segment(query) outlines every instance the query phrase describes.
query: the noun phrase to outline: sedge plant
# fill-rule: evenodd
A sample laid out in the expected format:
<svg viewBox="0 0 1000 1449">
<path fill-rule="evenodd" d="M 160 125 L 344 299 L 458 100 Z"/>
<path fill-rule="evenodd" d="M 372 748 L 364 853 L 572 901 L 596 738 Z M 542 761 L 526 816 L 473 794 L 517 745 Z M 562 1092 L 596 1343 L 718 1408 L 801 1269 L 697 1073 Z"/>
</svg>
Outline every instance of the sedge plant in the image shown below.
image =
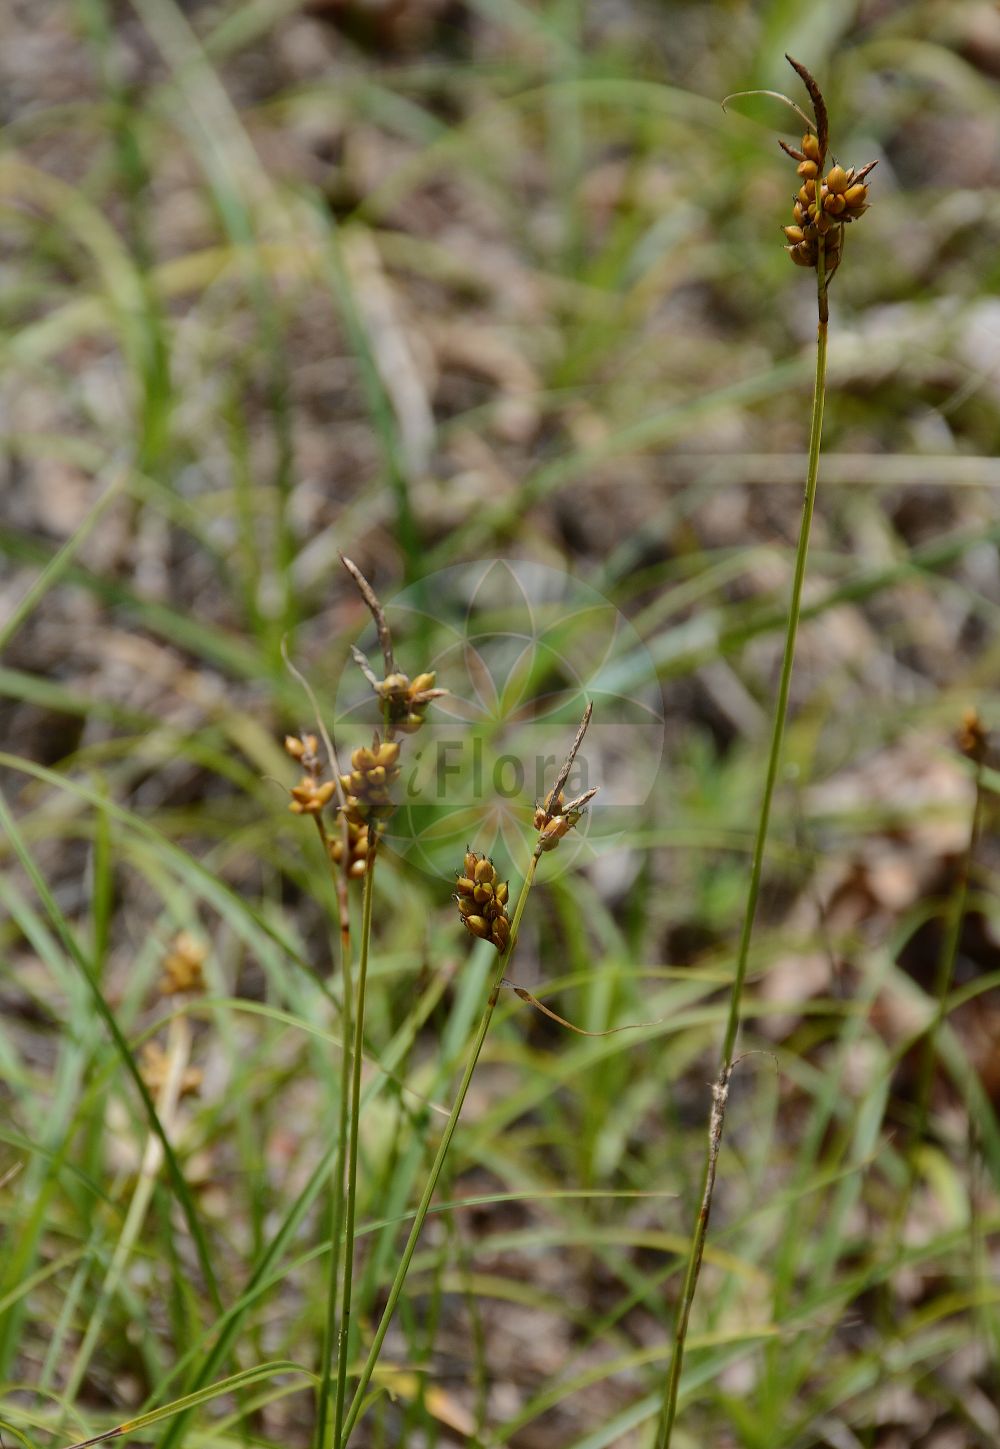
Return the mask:
<svg viewBox="0 0 1000 1449">
<path fill-rule="evenodd" d="M 784 152 L 796 162 L 800 186 L 793 200 L 792 222 L 783 229 L 791 262 L 814 273 L 818 314 L 814 379 L 804 497 L 788 609 L 778 689 L 773 711 L 768 758 L 754 841 L 750 873 L 718 1071 L 712 1090 L 712 1103 L 698 1210 L 689 1243 L 684 1277 L 675 1312 L 671 1354 L 663 1393 L 656 1440 L 657 1449 L 669 1449 L 673 1434 L 688 1327 L 705 1248 L 741 1017 L 743 994 L 760 891 L 774 793 L 782 752 L 811 528 L 816 500 L 825 402 L 830 283 L 842 263 L 846 228 L 869 209 L 867 177 L 876 163 L 857 169 L 843 167 L 831 156 L 828 110 L 818 83 L 804 64 L 785 56 L 807 89 L 813 112 L 812 120 L 793 102 L 783 97 L 808 125 L 799 149 L 779 141 Z"/>
<path fill-rule="evenodd" d="M 380 680 L 363 654 L 355 648 L 353 656 L 373 688 L 382 716 L 382 731 L 376 731 L 370 744 L 353 750 L 350 771 L 340 773 L 333 741 L 319 723 L 334 777 L 327 779 L 315 734 L 286 737 L 285 749 L 304 771 L 291 793 L 290 811 L 313 817 L 336 886 L 342 972 L 342 1044 L 336 1156 L 332 1174 L 328 1219 L 330 1249 L 327 1288 L 327 1308 L 320 1354 L 315 1441 L 316 1449 L 339 1448 L 343 1441 L 351 1329 L 364 1028 L 373 908 L 375 867 L 381 835 L 393 809 L 392 788 L 399 775 L 400 736 L 414 733 L 422 726 L 427 706 L 446 691 L 435 688 L 435 674 L 425 671 L 411 680 L 396 668 L 391 634 L 384 610 L 370 584 L 352 560 L 342 560 L 373 616 L 384 661 L 385 675 Z M 353 983 L 348 884 L 362 880 L 362 912 L 357 981 Z M 326 825 L 325 814 L 333 806 L 337 818 L 332 830 Z"/>
</svg>

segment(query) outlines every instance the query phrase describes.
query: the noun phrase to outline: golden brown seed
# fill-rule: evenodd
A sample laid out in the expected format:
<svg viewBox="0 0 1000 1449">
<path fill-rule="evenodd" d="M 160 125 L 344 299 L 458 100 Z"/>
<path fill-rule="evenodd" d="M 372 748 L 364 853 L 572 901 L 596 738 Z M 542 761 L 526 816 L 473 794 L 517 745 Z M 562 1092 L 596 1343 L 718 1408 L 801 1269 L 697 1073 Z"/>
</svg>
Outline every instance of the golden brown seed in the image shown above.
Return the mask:
<svg viewBox="0 0 1000 1449">
<path fill-rule="evenodd" d="M 797 170 L 797 174 L 805 180 L 815 179 L 818 174 L 818 166 L 816 160 L 807 159 L 798 165 Z"/>
<path fill-rule="evenodd" d="M 474 915 L 465 917 L 465 924 L 472 934 L 481 939 L 487 939 L 490 935 L 490 927 L 482 916 Z"/>
<path fill-rule="evenodd" d="M 866 184 L 860 183 L 848 188 L 844 194 L 844 198 L 847 208 L 854 210 L 866 202 L 868 190 Z"/>
<path fill-rule="evenodd" d="M 831 192 L 840 194 L 846 191 L 850 184 L 850 177 L 847 171 L 839 165 L 834 165 L 826 176 L 825 183 Z"/>
<path fill-rule="evenodd" d="M 384 695 L 395 696 L 407 693 L 410 687 L 409 677 L 402 673 L 394 673 L 386 677 L 381 683 L 379 692 Z"/>
<path fill-rule="evenodd" d="M 803 230 L 801 226 L 787 226 L 782 229 L 788 241 L 793 244 L 797 244 L 801 242 L 805 239 Z"/>
<path fill-rule="evenodd" d="M 810 132 L 803 136 L 800 148 L 807 158 L 817 161 L 819 160 L 820 152 L 818 140 L 816 136 Z"/>
</svg>

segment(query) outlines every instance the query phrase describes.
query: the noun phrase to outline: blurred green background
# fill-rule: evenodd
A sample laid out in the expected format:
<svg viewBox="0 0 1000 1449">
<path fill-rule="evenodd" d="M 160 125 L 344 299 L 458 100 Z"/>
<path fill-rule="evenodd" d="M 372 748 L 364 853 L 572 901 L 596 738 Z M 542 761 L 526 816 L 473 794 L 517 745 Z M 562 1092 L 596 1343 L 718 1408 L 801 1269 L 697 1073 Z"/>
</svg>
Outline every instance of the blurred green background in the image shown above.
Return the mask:
<svg viewBox="0 0 1000 1449">
<path fill-rule="evenodd" d="M 750 87 L 801 93 L 784 51 L 809 64 L 827 92 L 836 158 L 879 167 L 832 290 L 830 393 L 806 603 L 744 1032 L 682 1392 L 678 1449 L 953 1449 L 999 1442 L 1000 916 L 992 766 L 982 773 L 982 831 L 969 859 L 974 776 L 953 740 L 966 706 L 997 722 L 1000 367 L 1000 10 L 978 0 L 681 3 L 455 0 L 12 0 L 0 10 L 0 740 L 6 838 L 0 863 L 0 1384 L 0 1427 L 19 1442 L 64 1444 L 182 1395 L 199 1379 L 226 1309 L 240 1311 L 213 1378 L 262 1365 L 259 1381 L 208 1401 L 181 1429 L 191 1445 L 308 1445 L 324 1298 L 323 1184 L 333 1139 L 339 1066 L 334 897 L 308 823 L 288 814 L 282 736 L 313 718 L 284 645 L 349 751 L 372 727 L 342 709 L 367 617 L 337 558 L 353 556 L 390 606 L 407 672 L 451 659 L 451 714 L 490 743 L 540 709 L 567 746 L 585 694 L 598 700 L 588 770 L 605 791 L 581 848 L 539 876 L 516 956 L 517 980 L 585 1029 L 654 1023 L 605 1038 L 579 1038 L 506 997 L 454 1145 L 440 1210 L 430 1218 L 357 1445 L 645 1446 L 652 1440 L 747 880 L 804 478 L 815 316 L 812 282 L 781 251 L 796 176 L 774 141 L 799 134 L 777 101 L 719 102 Z M 388 852 L 379 870 L 362 1144 L 358 1325 L 366 1345 L 482 997 L 489 948 L 471 948 L 448 898 L 463 844 L 483 828 L 516 878 L 519 839 L 467 791 L 422 819 L 435 850 Z M 201 1082 L 169 1124 L 218 1291 L 214 1299 L 125 1063 L 184 1022 Z M 503 559 L 550 583 L 489 598 L 474 623 L 439 580 Z M 204 943 L 209 996 L 179 1006 L 157 996 L 160 963 L 179 929 Z M 532 643 L 473 658 L 455 643 L 481 629 Z M 951 946 L 950 990 L 932 1055 L 925 1036 Z M 532 780 L 510 805 L 516 827 L 533 806 Z"/>
</svg>

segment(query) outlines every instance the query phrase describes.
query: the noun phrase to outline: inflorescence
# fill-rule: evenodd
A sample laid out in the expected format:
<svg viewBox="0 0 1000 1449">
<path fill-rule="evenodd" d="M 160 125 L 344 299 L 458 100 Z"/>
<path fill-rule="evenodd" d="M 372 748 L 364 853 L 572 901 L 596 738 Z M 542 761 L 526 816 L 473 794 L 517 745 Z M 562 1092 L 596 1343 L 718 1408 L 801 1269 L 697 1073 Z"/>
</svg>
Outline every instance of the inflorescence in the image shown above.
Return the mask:
<svg viewBox="0 0 1000 1449">
<path fill-rule="evenodd" d="M 782 228 L 788 243 L 786 249 L 795 265 L 817 269 L 822 237 L 825 277 L 829 278 L 840 263 L 845 226 L 861 217 L 869 207 L 867 177 L 877 163 L 873 161 L 858 170 L 834 163 L 824 175 L 828 146 L 828 118 L 825 103 L 816 81 L 803 65 L 787 57 L 809 91 L 816 119 L 815 128 L 803 134 L 800 150 L 779 142 L 786 154 L 796 161 L 801 185 L 793 201 L 793 224 Z"/>
<path fill-rule="evenodd" d="M 499 882 L 493 862 L 488 858 L 468 849 L 463 864 L 464 873 L 457 877 L 455 896 L 462 922 L 474 937 L 490 940 L 500 953 L 506 948 L 510 938 L 510 923 L 506 908 L 509 894 L 508 882 Z"/>
<path fill-rule="evenodd" d="M 340 774 L 333 758 L 334 779 L 324 778 L 327 766 L 315 734 L 288 735 L 283 744 L 288 755 L 302 767 L 302 776 L 290 791 L 289 809 L 293 814 L 314 816 L 332 864 L 349 879 L 363 877 L 384 826 L 396 808 L 391 789 L 400 776 L 399 758 L 401 745 L 394 735 L 414 733 L 423 725 L 429 703 L 448 692 L 437 687 L 434 672 L 421 672 L 412 679 L 394 668 L 391 637 L 384 611 L 367 580 L 349 559 L 343 561 L 373 615 L 385 662 L 385 678 L 379 679 L 360 650 L 352 650 L 355 659 L 371 686 L 382 711 L 383 731 L 375 734 L 372 743 L 352 751 L 350 770 Z M 328 832 L 323 813 L 336 797 L 336 828 Z M 324 740 L 332 755 L 332 745 L 324 734 Z"/>
</svg>

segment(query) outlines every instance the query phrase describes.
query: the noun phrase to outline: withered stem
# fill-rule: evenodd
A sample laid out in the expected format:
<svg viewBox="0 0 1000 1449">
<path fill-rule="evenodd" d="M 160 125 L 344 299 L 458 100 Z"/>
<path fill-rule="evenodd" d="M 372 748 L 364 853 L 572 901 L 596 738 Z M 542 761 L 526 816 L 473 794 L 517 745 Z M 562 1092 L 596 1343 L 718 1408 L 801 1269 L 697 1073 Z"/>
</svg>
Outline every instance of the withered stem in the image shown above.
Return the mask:
<svg viewBox="0 0 1000 1449">
<path fill-rule="evenodd" d="M 374 620 L 384 661 L 386 676 L 396 673 L 391 634 L 384 610 L 374 590 L 357 565 L 349 558 L 341 554 L 342 563 L 353 579 Z"/>
<path fill-rule="evenodd" d="M 546 798 L 545 807 L 546 814 L 551 814 L 554 803 L 558 798 L 568 778 L 576 756 L 581 746 L 593 713 L 593 703 L 589 702 L 586 708 L 576 735 L 561 769 L 552 788 Z"/>
</svg>

